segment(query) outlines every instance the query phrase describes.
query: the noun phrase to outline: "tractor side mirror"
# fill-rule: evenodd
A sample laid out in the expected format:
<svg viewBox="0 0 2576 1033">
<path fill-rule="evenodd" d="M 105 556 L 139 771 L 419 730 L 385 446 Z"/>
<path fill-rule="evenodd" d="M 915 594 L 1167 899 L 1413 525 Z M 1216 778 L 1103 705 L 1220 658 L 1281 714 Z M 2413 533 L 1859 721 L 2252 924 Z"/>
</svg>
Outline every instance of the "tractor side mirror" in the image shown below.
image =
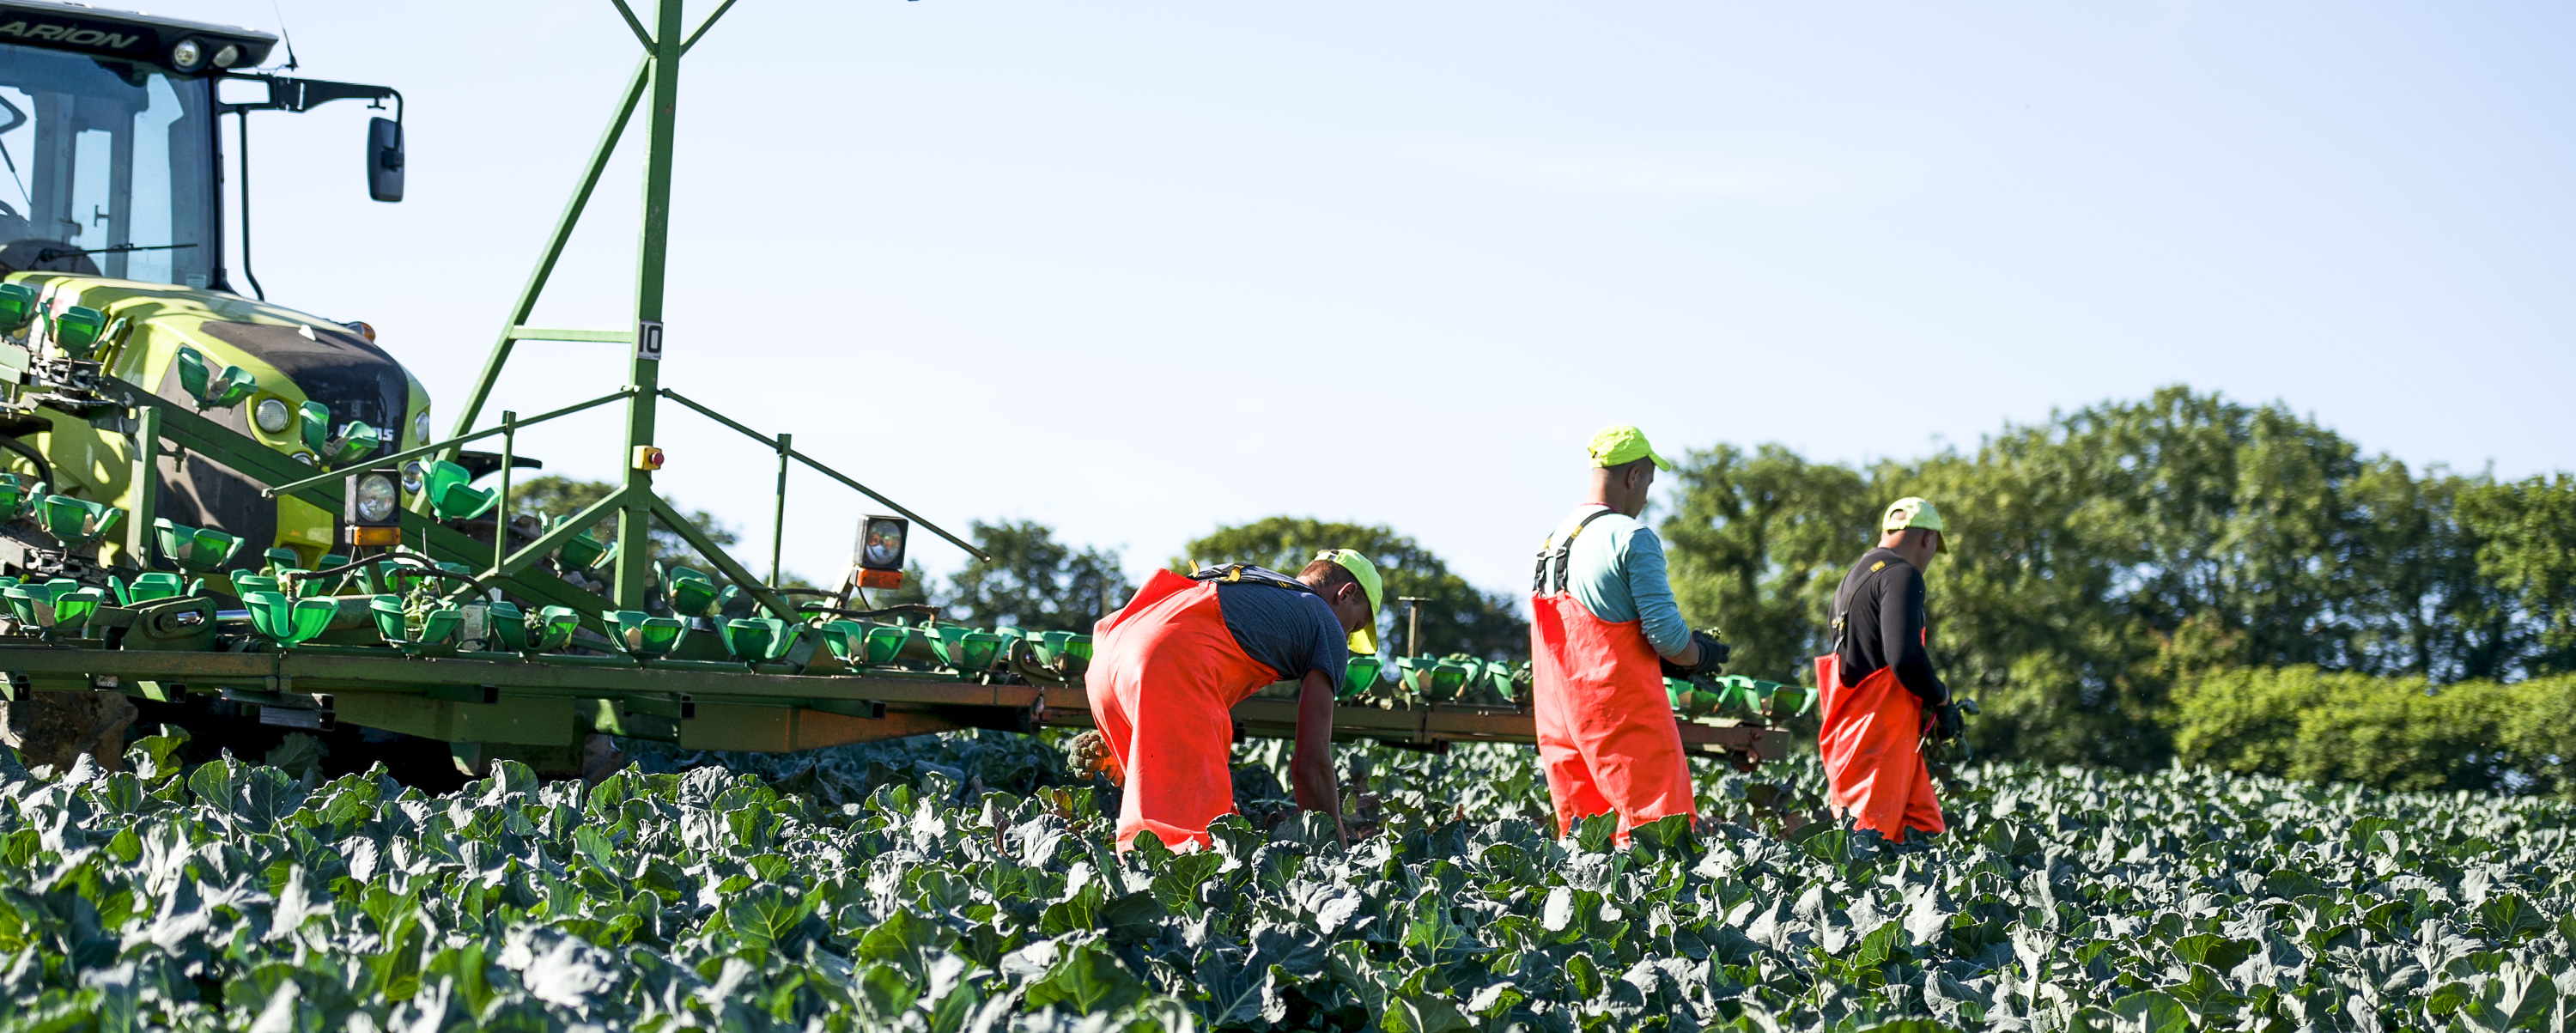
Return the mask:
<svg viewBox="0 0 2576 1033">
<path fill-rule="evenodd" d="M 398 122 L 380 117 L 371 118 L 368 129 L 368 186 L 371 199 L 380 202 L 400 202 L 404 195 L 404 149 L 401 126 Z"/>
</svg>

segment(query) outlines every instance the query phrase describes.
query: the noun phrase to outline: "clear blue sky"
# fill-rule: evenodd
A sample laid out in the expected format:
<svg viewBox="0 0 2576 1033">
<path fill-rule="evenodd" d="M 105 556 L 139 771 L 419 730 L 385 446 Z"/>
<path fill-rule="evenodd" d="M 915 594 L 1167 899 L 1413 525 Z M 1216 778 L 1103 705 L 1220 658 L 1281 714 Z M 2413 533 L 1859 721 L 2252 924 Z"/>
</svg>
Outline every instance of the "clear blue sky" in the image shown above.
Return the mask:
<svg viewBox="0 0 2576 1033">
<path fill-rule="evenodd" d="M 2576 372 L 2573 7 L 2549 4 L 1272 4 L 742 0 L 685 65 L 666 383 L 797 444 L 940 522 L 1029 517 L 1148 569 L 1212 526 L 1284 513 L 1394 525 L 1491 589 L 1520 585 L 1529 552 L 1580 490 L 1582 443 L 1597 425 L 1634 421 L 1667 450 L 1776 441 L 1823 460 L 1916 456 L 2065 408 L 2181 382 L 2306 411 L 2374 451 L 2512 476 L 2575 467 L 2562 412 Z M 307 76 L 394 84 L 411 100 L 409 201 L 365 201 L 357 105 L 255 119 L 259 270 L 273 297 L 338 319 L 366 318 L 453 414 L 636 55 L 607 2 L 415 5 L 279 0 Z M 745 531 L 745 553 L 767 556 L 769 459 L 690 415 L 667 414 L 668 491 Z M 612 176 L 537 323 L 624 327 L 639 182 L 630 165 Z M 614 388 L 616 346 L 527 344 L 499 398 L 525 414 Z M 828 578 L 846 558 L 860 497 L 800 473 L 788 536 L 788 568 Z M 562 473 L 610 476 L 617 442 L 607 418 L 525 441 Z M 153 0 L 160 12 L 275 29 L 270 0 Z M 960 554 L 916 535 L 916 558 L 941 571 Z"/>
</svg>

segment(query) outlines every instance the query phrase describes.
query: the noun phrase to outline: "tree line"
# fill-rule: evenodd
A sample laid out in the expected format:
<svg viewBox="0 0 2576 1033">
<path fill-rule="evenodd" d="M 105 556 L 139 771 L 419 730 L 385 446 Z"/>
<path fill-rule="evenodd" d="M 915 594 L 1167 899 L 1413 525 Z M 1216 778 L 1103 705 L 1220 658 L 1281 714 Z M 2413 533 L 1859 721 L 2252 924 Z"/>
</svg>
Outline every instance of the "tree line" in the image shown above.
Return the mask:
<svg viewBox="0 0 2576 1033">
<path fill-rule="evenodd" d="M 2565 543 L 2576 527 L 2576 480 L 2564 473 L 2515 481 L 2433 467 L 2421 470 L 2361 447 L 2280 404 L 2254 405 L 2171 386 L 2142 401 L 2105 403 L 2002 429 L 1975 449 L 1859 468 L 1808 461 L 1777 445 L 1691 453 L 1662 529 L 1673 558 L 1676 594 L 1688 617 L 1720 626 L 1738 646 L 1732 670 L 1778 680 L 1800 674 L 1824 647 L 1830 596 L 1888 500 L 1912 494 L 1934 499 L 1953 528 L 1950 550 L 1930 572 L 1933 653 L 1954 689 L 1985 706 L 1971 733 L 1980 749 L 2031 760 L 2153 766 L 2172 756 L 2170 700 L 2176 685 L 2211 671 L 2294 666 L 2444 684 L 2472 679 L 2508 681 L 2576 669 L 2576 564 Z"/>
</svg>

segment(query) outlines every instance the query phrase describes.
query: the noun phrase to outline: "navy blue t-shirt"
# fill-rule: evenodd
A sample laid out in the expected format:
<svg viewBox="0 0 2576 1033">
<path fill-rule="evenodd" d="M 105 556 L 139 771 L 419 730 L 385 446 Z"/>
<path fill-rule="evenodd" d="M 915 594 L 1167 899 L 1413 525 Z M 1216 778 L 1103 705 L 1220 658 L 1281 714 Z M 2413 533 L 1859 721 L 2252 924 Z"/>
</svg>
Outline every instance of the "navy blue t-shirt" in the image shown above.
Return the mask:
<svg viewBox="0 0 2576 1033">
<path fill-rule="evenodd" d="M 1349 654 L 1347 637 L 1329 604 L 1316 594 L 1250 582 L 1218 583 L 1217 592 L 1222 617 L 1237 643 L 1249 657 L 1272 668 L 1286 681 L 1298 681 L 1311 669 L 1325 672 L 1336 695 L 1341 693 Z"/>
</svg>

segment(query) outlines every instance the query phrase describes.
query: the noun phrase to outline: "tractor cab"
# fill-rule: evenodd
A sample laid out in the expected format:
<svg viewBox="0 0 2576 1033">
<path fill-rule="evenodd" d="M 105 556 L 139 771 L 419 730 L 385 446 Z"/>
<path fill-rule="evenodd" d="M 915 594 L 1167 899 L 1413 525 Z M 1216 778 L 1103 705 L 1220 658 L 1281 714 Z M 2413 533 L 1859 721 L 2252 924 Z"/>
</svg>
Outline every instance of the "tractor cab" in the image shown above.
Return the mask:
<svg viewBox="0 0 2576 1033">
<path fill-rule="evenodd" d="M 65 498 L 137 511 L 133 430 L 118 421 L 114 381 L 172 400 L 296 461 L 321 468 L 364 462 L 428 439 L 428 397 L 416 379 L 374 341 L 374 329 L 269 304 L 251 266 L 248 153 L 253 111 L 302 112 L 333 100 L 356 99 L 386 111 L 366 124 L 365 188 L 379 202 L 402 199 L 401 98 L 394 89 L 253 72 L 279 42 L 268 33 L 45 0 L 0 0 L 0 472 Z M 240 540 L 241 565 L 254 568 L 271 549 L 292 549 L 308 563 L 333 550 L 337 515 L 301 501 L 261 497 L 256 485 L 218 461 L 179 455 L 159 457 L 161 481 L 147 510 L 184 532 L 212 530 Z M 103 535 L 92 556 L 42 535 L 16 535 L 0 526 L 0 576 L 79 575 L 88 569 L 169 570 L 144 535 Z M 229 166 L 221 118 L 236 119 Z M 226 240 L 228 199 L 239 236 Z"/>
<path fill-rule="evenodd" d="M 201 289 L 232 290 L 224 265 L 217 116 L 273 109 L 300 111 L 334 98 L 399 99 L 388 88 L 292 79 L 246 72 L 267 60 L 278 37 L 256 31 L 104 10 L 49 0 L 0 0 L 0 165 L 10 178 L 0 185 L 0 269 L 73 273 Z M 371 192 L 381 200 L 400 199 L 399 122 L 370 127 L 371 148 L 380 135 L 391 152 L 369 176 Z"/>
</svg>

